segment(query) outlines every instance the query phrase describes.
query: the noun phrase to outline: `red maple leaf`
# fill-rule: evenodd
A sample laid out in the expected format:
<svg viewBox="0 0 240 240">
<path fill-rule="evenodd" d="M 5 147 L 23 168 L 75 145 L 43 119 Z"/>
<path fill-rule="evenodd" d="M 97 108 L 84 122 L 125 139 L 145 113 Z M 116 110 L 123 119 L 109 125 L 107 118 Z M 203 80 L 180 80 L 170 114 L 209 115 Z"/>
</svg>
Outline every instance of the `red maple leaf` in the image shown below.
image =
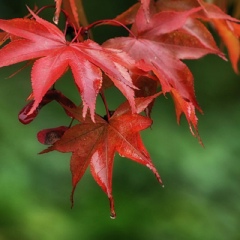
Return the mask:
<svg viewBox="0 0 240 240">
<path fill-rule="evenodd" d="M 135 63 L 133 59 L 123 52 L 115 49 L 104 48 L 92 40 L 87 40 L 83 42 L 68 42 L 65 38 L 64 34 L 54 25 L 44 20 L 36 15 L 30 10 L 35 19 L 22 19 L 0 20 L 0 28 L 5 31 L 18 37 L 9 43 L 0 50 L 0 67 L 6 66 L 27 60 L 39 58 L 35 62 L 32 69 L 31 78 L 34 99 L 35 101 L 29 114 L 33 113 L 41 101 L 43 97 L 50 88 L 64 73 L 70 67 L 76 84 L 83 100 L 83 115 L 85 116 L 89 107 L 92 119 L 94 116 L 96 97 L 102 85 L 102 71 L 109 77 L 125 96 L 128 99 L 134 113 L 135 110 L 134 99 L 134 86 L 128 70 L 133 68 Z"/>
<path fill-rule="evenodd" d="M 240 35 L 240 25 L 234 22 L 227 21 L 216 19 L 212 19 L 212 21 L 218 33 L 228 50 L 229 57 L 231 61 L 232 65 L 233 68 L 236 73 L 239 73 L 239 65 L 238 67 L 240 56 L 240 43 L 239 39 Z"/>
<path fill-rule="evenodd" d="M 149 19 L 146 19 L 146 9 L 140 6 L 136 15 L 134 23 L 132 27 L 133 35 L 128 37 L 121 37 L 108 40 L 102 45 L 105 46 L 120 49 L 125 51 L 138 62 L 138 67 L 146 71 L 152 71 L 158 78 L 164 94 L 170 92 L 174 99 L 178 121 L 181 114 L 185 114 L 192 132 L 191 125 L 196 131 L 197 136 L 197 118 L 195 112 L 195 108 L 202 112 L 195 98 L 194 90 L 193 77 L 188 67 L 180 60 L 185 59 L 196 59 L 210 53 L 217 54 L 222 57 L 224 56 L 217 47 L 213 38 L 205 26 L 197 20 L 189 17 L 202 10 L 201 5 L 184 11 L 162 11 L 155 13 L 157 9 L 150 15 Z"/>
<path fill-rule="evenodd" d="M 77 184 L 80 180 L 85 172 L 90 163 L 91 172 L 95 180 L 107 195 L 110 201 L 111 217 L 115 217 L 114 203 L 112 193 L 112 177 L 114 157 L 115 153 L 118 152 L 120 156 L 128 158 L 146 166 L 153 171 L 160 183 L 162 183 L 161 179 L 150 158 L 149 154 L 143 144 L 139 132 L 151 126 L 152 122 L 150 118 L 137 114 L 144 110 L 158 94 L 149 97 L 136 99 L 136 105 L 137 113 L 132 114 L 131 109 L 128 102 L 125 103 L 119 106 L 109 119 L 105 119 L 98 115 L 95 115 L 95 123 L 92 122 L 88 114 L 84 120 L 82 116 L 82 107 L 74 108 L 66 108 L 80 123 L 67 130 L 62 137 L 49 148 L 40 153 L 45 153 L 54 150 L 62 152 L 72 152 L 71 162 L 70 164 L 72 175 L 72 183 L 73 187 L 71 200 L 73 205 L 73 194 Z"/>
<path fill-rule="evenodd" d="M 216 30 L 223 42 L 226 46 L 228 50 L 230 59 L 232 64 L 232 66 L 235 72 L 238 73 L 238 64 L 240 56 L 240 52 L 239 35 L 240 37 L 239 23 L 240 21 L 237 19 L 232 17 L 224 12 L 217 6 L 213 4 L 205 2 L 201 0 L 190 0 L 186 1 L 180 0 L 163 0 L 155 2 L 158 10 L 159 11 L 184 11 L 189 10 L 194 7 L 202 6 L 202 10 L 191 16 L 191 20 L 196 22 L 195 18 L 199 18 L 203 20 L 211 23 Z M 198 29 L 198 36 L 202 38 L 205 36 L 205 32 L 201 31 L 200 33 Z M 190 26 L 189 30 L 196 29 L 196 26 Z"/>
</svg>

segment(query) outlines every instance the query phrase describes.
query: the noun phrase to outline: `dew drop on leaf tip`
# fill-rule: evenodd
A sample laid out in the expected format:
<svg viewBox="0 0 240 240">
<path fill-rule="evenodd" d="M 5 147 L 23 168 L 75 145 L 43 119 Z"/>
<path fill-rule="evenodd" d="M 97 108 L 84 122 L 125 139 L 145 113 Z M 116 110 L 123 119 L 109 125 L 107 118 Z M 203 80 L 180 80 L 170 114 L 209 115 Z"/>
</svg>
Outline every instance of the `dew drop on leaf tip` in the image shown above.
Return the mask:
<svg viewBox="0 0 240 240">
<path fill-rule="evenodd" d="M 116 213 L 114 212 L 115 213 L 111 213 L 110 216 L 111 219 L 116 219 Z"/>
<path fill-rule="evenodd" d="M 57 25 L 58 25 L 59 18 L 55 15 L 53 18 L 53 22 Z"/>
</svg>

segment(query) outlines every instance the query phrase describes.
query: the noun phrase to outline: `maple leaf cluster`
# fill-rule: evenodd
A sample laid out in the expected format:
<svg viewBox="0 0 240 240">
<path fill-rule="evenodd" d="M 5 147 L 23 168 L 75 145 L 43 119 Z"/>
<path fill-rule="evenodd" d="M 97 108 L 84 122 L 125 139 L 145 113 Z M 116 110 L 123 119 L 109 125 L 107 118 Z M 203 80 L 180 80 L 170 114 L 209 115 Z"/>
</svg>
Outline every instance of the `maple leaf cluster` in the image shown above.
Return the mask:
<svg viewBox="0 0 240 240">
<path fill-rule="evenodd" d="M 187 65 L 181 60 L 190 59 L 198 59 L 208 54 L 215 54 L 224 59 L 225 57 L 218 47 L 211 33 L 207 27 L 208 23 L 212 24 L 227 47 L 234 71 L 238 72 L 238 65 L 240 49 L 239 44 L 240 27 L 238 20 L 228 15 L 216 5 L 207 3 L 202 0 L 141 0 L 114 19 L 106 19 L 88 24 L 82 8 L 81 1 L 75 0 L 56 0 L 56 10 L 53 23 L 43 19 L 37 15 L 47 6 L 35 11 L 29 9 L 30 15 L 25 17 L 8 20 L 0 19 L 0 32 L 1 43 L 10 40 L 0 50 L 0 67 L 8 66 L 19 62 L 28 61 L 33 64 L 31 74 L 32 92 L 28 98 L 29 102 L 19 113 L 19 120 L 24 124 L 28 124 L 34 120 L 45 105 L 55 100 L 62 106 L 65 112 L 71 119 L 71 123 L 67 126 L 60 126 L 53 128 L 41 130 L 37 136 L 39 142 L 51 146 L 40 153 L 45 153 L 55 150 L 61 152 L 72 152 L 70 163 L 73 188 L 71 198 L 73 204 L 73 194 L 76 187 L 89 165 L 94 179 L 108 196 L 110 202 L 111 218 L 116 217 L 112 192 L 112 178 L 114 157 L 116 153 L 146 166 L 154 173 L 158 181 L 163 183 L 141 139 L 140 131 L 148 128 L 152 125 L 151 112 L 155 99 L 170 94 L 175 104 L 176 115 L 178 124 L 183 113 L 186 117 L 191 133 L 201 141 L 198 132 L 196 110 L 202 111 L 195 97 L 193 76 Z M 56 89 L 56 81 L 70 68 L 76 86 L 83 103 L 78 107 L 67 97 Z M 128 36 L 109 39 L 101 45 L 91 38 L 91 28 L 100 27 L 104 24 L 123 27 L 129 32 Z M 110 111 L 103 92 L 110 87 L 117 87 L 125 97 L 127 101 L 119 106 L 115 111 Z M 96 99 L 99 94 L 102 99 L 106 109 L 106 116 L 98 115 L 96 109 Z M 60 30 L 57 26 L 61 12 L 65 15 L 65 28 Z M 72 38 L 69 42 L 67 35 L 70 28 Z"/>
</svg>

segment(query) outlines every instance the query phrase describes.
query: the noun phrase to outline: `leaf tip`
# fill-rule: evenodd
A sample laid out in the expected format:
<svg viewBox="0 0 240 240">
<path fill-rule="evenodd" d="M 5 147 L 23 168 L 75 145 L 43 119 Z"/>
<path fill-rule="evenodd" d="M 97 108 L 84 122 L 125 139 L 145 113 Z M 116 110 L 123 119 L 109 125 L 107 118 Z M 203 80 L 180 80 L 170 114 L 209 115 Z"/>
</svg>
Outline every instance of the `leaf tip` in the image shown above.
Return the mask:
<svg viewBox="0 0 240 240">
<path fill-rule="evenodd" d="M 72 191 L 70 196 L 71 208 L 71 210 L 74 206 L 74 194 L 76 186 L 77 185 L 73 186 Z"/>
<path fill-rule="evenodd" d="M 58 15 L 56 13 L 53 17 L 53 20 L 54 24 L 58 25 L 59 19 Z"/>
<path fill-rule="evenodd" d="M 195 125 L 191 124 L 189 121 L 189 128 L 191 133 L 194 137 L 198 139 L 199 144 L 203 147 L 204 147 L 203 141 L 202 140 L 199 134 L 198 130 L 197 125 Z M 193 131 L 192 126 L 193 125 L 194 129 Z"/>
<path fill-rule="evenodd" d="M 93 123 L 95 123 L 95 109 L 94 108 L 89 108 L 89 106 L 88 106 L 84 104 L 83 106 L 82 115 L 82 116 L 85 121 L 88 112 L 88 108 L 90 109 L 90 116 Z"/>
<path fill-rule="evenodd" d="M 109 197 L 110 207 L 110 218 L 112 219 L 116 219 L 116 213 L 114 207 L 114 201 L 112 197 Z"/>
<path fill-rule="evenodd" d="M 146 166 L 152 171 L 157 179 L 157 181 L 162 185 L 160 186 L 164 187 L 162 180 L 158 172 L 155 167 L 151 164 L 147 164 Z"/>
<path fill-rule="evenodd" d="M 39 154 L 43 154 L 48 153 L 55 150 L 53 146 L 48 147 L 47 149 L 45 149 L 38 153 Z"/>
<path fill-rule="evenodd" d="M 33 10 L 29 7 L 28 6 L 27 4 L 26 7 L 30 13 L 35 19 L 37 15 L 35 14 Z"/>
</svg>

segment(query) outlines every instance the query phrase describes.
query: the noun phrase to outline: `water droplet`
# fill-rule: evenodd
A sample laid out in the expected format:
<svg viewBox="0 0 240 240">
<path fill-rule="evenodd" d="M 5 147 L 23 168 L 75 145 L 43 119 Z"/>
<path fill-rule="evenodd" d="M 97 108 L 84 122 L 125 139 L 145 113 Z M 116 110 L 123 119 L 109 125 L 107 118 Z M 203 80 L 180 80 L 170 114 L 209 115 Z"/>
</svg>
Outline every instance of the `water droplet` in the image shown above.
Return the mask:
<svg viewBox="0 0 240 240">
<path fill-rule="evenodd" d="M 53 21 L 57 26 L 59 19 L 56 15 L 55 15 L 54 14 Z"/>
<path fill-rule="evenodd" d="M 162 188 L 165 188 L 165 185 L 162 184 Z"/>
<path fill-rule="evenodd" d="M 116 213 L 114 212 L 110 214 L 110 218 L 112 219 L 116 219 Z"/>
</svg>

